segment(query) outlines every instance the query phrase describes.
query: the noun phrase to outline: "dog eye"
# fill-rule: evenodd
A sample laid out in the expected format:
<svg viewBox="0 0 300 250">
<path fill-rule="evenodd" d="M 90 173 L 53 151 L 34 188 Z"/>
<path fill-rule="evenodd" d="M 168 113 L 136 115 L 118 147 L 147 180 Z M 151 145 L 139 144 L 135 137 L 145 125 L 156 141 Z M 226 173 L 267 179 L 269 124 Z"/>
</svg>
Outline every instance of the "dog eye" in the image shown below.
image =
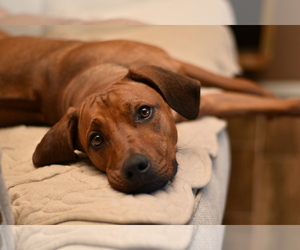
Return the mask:
<svg viewBox="0 0 300 250">
<path fill-rule="evenodd" d="M 139 120 L 144 119 L 145 119 L 149 118 L 152 114 L 152 108 L 150 106 L 144 105 L 145 106 L 140 107 L 138 111 L 138 118 Z"/>
<path fill-rule="evenodd" d="M 95 148 L 97 148 L 103 143 L 103 139 L 102 136 L 97 133 L 95 133 L 90 136 L 90 141 L 91 145 Z"/>
</svg>

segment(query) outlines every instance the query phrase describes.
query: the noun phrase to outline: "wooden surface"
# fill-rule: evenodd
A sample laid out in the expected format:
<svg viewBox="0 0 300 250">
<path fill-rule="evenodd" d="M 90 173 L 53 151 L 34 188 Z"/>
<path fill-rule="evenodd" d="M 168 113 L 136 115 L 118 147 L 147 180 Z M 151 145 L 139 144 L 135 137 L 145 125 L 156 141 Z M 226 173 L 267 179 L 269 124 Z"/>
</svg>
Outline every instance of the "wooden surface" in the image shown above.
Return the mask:
<svg viewBox="0 0 300 250">
<path fill-rule="evenodd" d="M 246 225 L 250 224 L 259 225 L 265 224 L 272 225 L 283 225 L 300 224 L 300 118 L 290 117 L 279 117 L 268 119 L 263 116 L 250 116 L 252 117 L 234 118 L 229 120 L 228 129 L 230 137 L 232 150 L 232 163 L 231 178 L 228 193 L 226 210 L 223 223 L 227 225 Z"/>
</svg>

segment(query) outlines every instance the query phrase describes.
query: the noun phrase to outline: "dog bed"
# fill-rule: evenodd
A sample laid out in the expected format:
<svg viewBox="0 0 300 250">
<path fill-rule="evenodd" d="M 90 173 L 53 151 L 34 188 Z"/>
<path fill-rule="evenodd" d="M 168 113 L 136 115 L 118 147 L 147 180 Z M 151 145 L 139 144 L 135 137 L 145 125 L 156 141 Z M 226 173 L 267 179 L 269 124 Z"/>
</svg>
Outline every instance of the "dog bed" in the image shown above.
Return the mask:
<svg viewBox="0 0 300 250">
<path fill-rule="evenodd" d="M 27 24 L 35 25 L 40 24 L 72 24 L 71 22 L 77 24 L 81 24 L 84 20 L 94 24 L 100 21 L 111 20 L 116 24 L 125 23 L 129 24 L 129 20 L 132 20 L 130 24 L 135 24 L 140 22 L 148 24 L 171 25 L 227 25 L 234 24 L 235 20 L 231 6 L 227 0 L 212 0 L 208 1 L 202 0 L 188 0 L 184 1 L 180 0 L 104 0 L 89 0 L 88 3 L 84 0 L 28 0 L 24 3 L 17 0 L 0 0 L 0 4 L 12 13 L 17 15 L 18 19 L 7 16 L 1 20 L 1 9 L 0 12 L 0 23 L 9 25 L 18 24 L 22 25 Z"/>
<path fill-rule="evenodd" d="M 0 146 L 3 152 L 2 166 L 6 186 L 2 185 L 0 207 L 7 223 L 26 224 L 72 224 L 71 228 L 77 229 L 75 224 L 110 224 L 114 223 L 137 224 L 151 223 L 160 224 L 220 224 L 223 216 L 230 163 L 229 154 L 229 145 L 224 121 L 211 117 L 206 117 L 197 121 L 178 124 L 179 136 L 179 150 L 178 155 L 180 163 L 179 171 L 174 181 L 169 183 L 165 188 L 151 195 L 141 195 L 135 196 L 120 194 L 111 189 L 108 184 L 99 184 L 98 179 L 106 181 L 105 175 L 93 167 L 86 158 L 82 157 L 81 162 L 67 166 L 55 165 L 34 170 L 31 160 L 31 155 L 37 142 L 49 128 L 43 128 L 20 126 L 0 130 Z M 239 73 L 239 68 L 236 62 L 236 55 L 235 48 L 231 34 L 228 28 L 219 26 L 199 26 L 191 27 L 179 26 L 157 27 L 149 26 L 125 27 L 117 26 L 87 27 L 77 26 L 49 26 L 42 28 L 43 34 L 49 37 L 57 37 L 90 40 L 121 39 L 131 39 L 154 44 L 166 49 L 172 55 L 177 58 L 197 65 L 222 75 L 231 76 Z M 196 229 L 208 235 L 200 236 L 193 229 L 187 237 L 198 246 L 206 246 L 206 249 L 220 249 L 222 234 L 214 234 L 205 226 Z M 11 227 L 3 226 L 3 235 L 10 235 L 11 228 L 17 242 L 22 242 L 19 236 L 28 230 L 42 236 L 44 230 L 49 230 L 46 226 L 42 226 L 36 230 L 34 226 Z M 113 198 L 117 200 L 102 204 L 99 199 L 99 194 L 94 190 L 101 186 L 100 190 L 106 190 L 101 200 Z M 105 211 L 109 211 L 107 215 L 96 208 L 84 210 L 95 201 Z M 63 234 L 54 231 L 64 229 L 60 227 L 51 227 L 52 232 L 61 238 Z M 78 190 L 86 185 L 90 188 L 85 193 Z M 44 205 L 48 203 L 57 205 L 54 210 Z M 12 202 L 11 207 L 2 194 L 7 195 Z M 120 202 L 125 202 L 125 207 L 117 211 Z M 175 242 L 180 238 L 173 235 L 173 239 L 167 238 Z M 141 206 L 135 206 L 132 211 L 131 201 Z M 65 180 L 63 175 L 69 173 L 70 177 Z M 221 238 L 217 242 L 213 237 L 217 235 Z M 152 207 L 142 204 L 149 201 Z M 27 142 L 21 147 L 22 139 Z M 76 183 L 81 185 L 68 185 L 68 183 Z M 164 249 L 158 246 L 152 249 Z M 183 36 L 186 39 L 176 39 Z M 15 219 L 12 221 L 12 211 Z M 154 231 L 148 231 L 150 236 Z M 115 230 L 111 227 L 110 233 Z M 144 245 L 137 248 L 148 247 Z M 26 192 L 21 186 L 26 187 Z M 52 185 L 44 185 L 45 182 Z M 81 199 L 81 203 L 75 201 Z M 159 204 L 158 210 L 155 204 Z M 27 240 L 24 236 L 23 242 Z M 94 249 L 89 247 L 83 249 Z M 71 208 L 70 213 L 66 212 Z"/>
<path fill-rule="evenodd" d="M 87 159 L 83 158 L 80 162 L 67 166 L 54 165 L 37 169 L 32 166 L 31 157 L 34 148 L 49 128 L 43 128 L 19 126 L 0 130 L 0 143 L 3 153 L 3 171 L 12 204 L 16 224 L 104 223 L 117 223 L 126 224 L 139 223 L 162 224 L 221 224 L 225 201 L 229 163 L 229 151 L 225 128 L 225 121 L 211 117 L 207 117 L 196 121 L 183 123 L 177 125 L 179 133 L 179 145 L 178 160 L 180 164 L 178 173 L 174 181 L 169 183 L 164 189 L 152 195 L 126 195 L 116 192 L 110 188 L 105 175 L 91 165 Z M 200 66 L 205 65 L 209 70 L 226 75 L 232 75 L 239 70 L 235 60 L 235 51 L 231 36 L 226 27 L 214 26 L 187 27 L 183 26 L 136 26 L 132 27 L 112 26 L 92 27 L 52 26 L 47 28 L 46 36 L 92 40 L 99 38 L 100 40 L 121 38 L 142 41 L 150 41 L 155 35 L 159 38 L 151 43 L 166 48 L 173 56 Z M 180 39 L 173 40 L 183 35 L 191 41 L 187 47 L 185 42 Z M 207 46 L 199 47 L 199 42 Z M 201 189 L 209 183 L 209 188 Z M 206 94 L 203 88 L 201 94 Z"/>
<path fill-rule="evenodd" d="M 72 250 L 94 250 L 131 249 L 184 250 L 194 250 L 203 249 L 212 250 L 221 249 L 225 226 L 196 226 L 184 225 L 170 226 L 166 225 L 162 226 L 135 225 L 119 226 L 121 225 L 107 226 L 100 225 L 96 226 L 51 226 L 2 226 L 0 229 L 0 238 L 2 232 L 4 236 L 10 235 L 14 235 L 14 239 L 8 237 L 4 238 L 3 250 L 9 250 L 14 249 L 23 250 L 27 249 L 34 250 L 49 249 Z"/>
</svg>

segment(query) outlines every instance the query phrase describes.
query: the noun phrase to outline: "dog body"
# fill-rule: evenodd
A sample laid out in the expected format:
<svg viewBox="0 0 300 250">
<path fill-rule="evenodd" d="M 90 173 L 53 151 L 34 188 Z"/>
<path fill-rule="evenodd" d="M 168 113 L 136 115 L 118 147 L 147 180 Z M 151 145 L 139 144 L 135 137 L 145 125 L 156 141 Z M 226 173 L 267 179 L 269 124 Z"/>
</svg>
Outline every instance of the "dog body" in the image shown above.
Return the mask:
<svg viewBox="0 0 300 250">
<path fill-rule="evenodd" d="M 160 49 L 139 43 L 124 41 L 117 41 L 94 43 L 59 41 L 40 38 L 20 37 L 0 40 L 0 58 L 1 92 L 1 125 L 8 126 L 21 123 L 54 125 L 39 144 L 33 156 L 33 161 L 36 166 L 42 166 L 54 163 L 64 163 L 76 161 L 75 149 L 85 152 L 96 167 L 106 172 L 110 183 L 115 189 L 132 193 L 153 191 L 162 186 L 175 175 L 177 170 L 176 151 L 177 133 L 171 111 L 165 100 L 184 116 L 197 118 L 199 111 L 200 85 L 198 81 L 173 73 L 180 70 L 180 65 Z M 178 82 L 172 93 L 162 85 Z M 193 108 L 178 103 L 180 99 L 192 103 Z M 185 94 L 184 88 L 190 88 L 190 94 Z"/>
<path fill-rule="evenodd" d="M 9 126 L 22 123 L 54 125 L 44 137 L 37 147 L 32 160 L 37 167 L 56 163 L 65 163 L 77 160 L 75 149 L 86 153 L 94 165 L 101 170 L 106 172 L 110 183 L 116 189 L 128 193 L 151 192 L 158 189 L 175 176 L 177 169 L 176 155 L 177 132 L 174 122 L 206 115 L 225 116 L 260 112 L 299 115 L 299 100 L 279 100 L 252 82 L 242 79 L 230 79 L 214 75 L 202 69 L 173 59 L 161 49 L 152 46 L 130 41 L 87 42 L 75 41 L 63 41 L 29 37 L 16 37 L 2 36 L 0 43 L 0 113 L 1 117 L 0 126 Z M 212 94 L 203 97 L 200 104 L 200 82 L 204 85 L 219 87 L 228 90 L 221 94 Z"/>
<path fill-rule="evenodd" d="M 41 38 L 21 37 L 15 38 L 9 38 L 1 40 L 0 49 L 1 57 L 0 59 L 1 87 L 5 92 L 0 95 L 2 99 L 6 98 L 9 99 L 13 98 L 22 100 L 30 106 L 29 110 L 32 111 L 31 103 L 35 108 L 40 107 L 39 113 L 43 116 L 38 115 L 33 123 L 39 122 L 45 124 L 53 125 L 65 114 L 67 109 L 71 106 L 77 106 L 86 97 L 96 91 L 102 91 L 104 87 L 119 77 L 121 78 L 125 76 L 129 67 L 145 65 L 155 65 L 177 72 L 179 67 L 178 63 L 170 60 L 164 52 L 152 46 L 150 55 L 149 52 L 146 60 L 140 55 L 145 55 L 149 50 L 150 46 L 132 42 L 121 41 L 94 43 L 88 43 L 72 41 L 59 41 Z M 88 79 L 81 79 L 86 76 Z M 84 88 L 81 84 L 85 84 Z"/>
</svg>

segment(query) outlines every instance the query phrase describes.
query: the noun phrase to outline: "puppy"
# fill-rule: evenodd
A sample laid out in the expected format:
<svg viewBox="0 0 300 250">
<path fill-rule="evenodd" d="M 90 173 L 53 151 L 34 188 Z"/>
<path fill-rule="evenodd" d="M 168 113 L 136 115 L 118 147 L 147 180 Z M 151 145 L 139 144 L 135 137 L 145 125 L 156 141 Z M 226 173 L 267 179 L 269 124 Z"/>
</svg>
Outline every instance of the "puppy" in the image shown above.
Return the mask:
<svg viewBox="0 0 300 250">
<path fill-rule="evenodd" d="M 243 79 L 230 79 L 215 75 L 197 67 L 175 60 L 162 50 L 153 46 L 130 41 L 115 41 L 95 42 L 67 41 L 30 37 L 11 37 L 3 32 L 0 42 L 0 114 L 1 118 L 0 126 L 9 126 L 19 124 L 39 125 L 44 124 L 53 126 L 38 145 L 33 155 L 33 162 L 36 167 L 58 163 L 66 164 L 78 160 L 74 150 L 79 150 L 85 153 L 96 167 L 105 172 L 112 187 L 126 193 L 152 192 L 162 187 L 175 176 L 177 169 L 176 153 L 177 133 L 175 123 L 187 119 L 195 119 L 204 115 L 228 116 L 243 113 L 257 113 L 261 112 L 291 114 L 299 114 L 299 100 L 284 101 L 275 98 L 267 91 L 250 81 Z M 204 85 L 224 88 L 224 93 L 205 96 L 200 105 L 200 80 Z"/>
</svg>

